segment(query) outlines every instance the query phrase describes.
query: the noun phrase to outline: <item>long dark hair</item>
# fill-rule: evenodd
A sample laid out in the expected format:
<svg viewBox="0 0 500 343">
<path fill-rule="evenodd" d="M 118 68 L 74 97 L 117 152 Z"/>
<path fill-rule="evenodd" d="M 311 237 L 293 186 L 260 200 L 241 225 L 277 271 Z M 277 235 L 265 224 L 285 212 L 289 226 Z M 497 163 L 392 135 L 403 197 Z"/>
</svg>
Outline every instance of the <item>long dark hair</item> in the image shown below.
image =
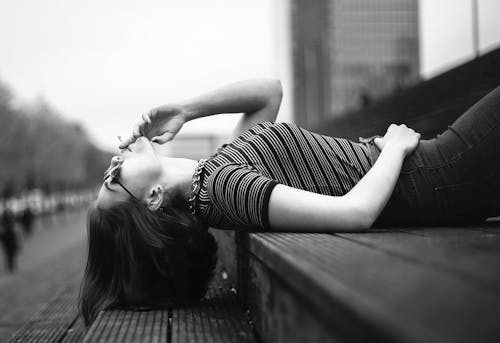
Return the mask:
<svg viewBox="0 0 500 343">
<path fill-rule="evenodd" d="M 192 302 L 203 297 L 213 276 L 217 258 L 217 242 L 197 217 L 174 207 L 160 211 L 151 211 L 144 205 L 133 199 L 118 203 L 109 209 L 102 209 L 93 204 L 88 213 L 88 257 L 79 299 L 79 308 L 87 326 L 91 324 L 101 310 L 118 307 L 152 306 Z"/>
</svg>

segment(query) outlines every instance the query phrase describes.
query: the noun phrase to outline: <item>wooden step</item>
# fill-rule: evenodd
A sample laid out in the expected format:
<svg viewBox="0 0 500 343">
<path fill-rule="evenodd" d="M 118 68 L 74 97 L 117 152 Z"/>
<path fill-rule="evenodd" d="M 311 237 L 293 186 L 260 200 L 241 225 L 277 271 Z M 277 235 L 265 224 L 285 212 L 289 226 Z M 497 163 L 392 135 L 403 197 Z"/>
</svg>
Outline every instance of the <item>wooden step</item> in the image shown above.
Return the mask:
<svg viewBox="0 0 500 343">
<path fill-rule="evenodd" d="M 77 302 L 80 278 L 71 281 L 60 291 L 20 329 L 12 336 L 9 342 L 14 343 L 35 342 L 58 343 L 99 342 L 224 342 L 253 343 L 257 342 L 246 313 L 237 302 L 235 291 L 228 282 L 225 272 L 219 264 L 213 281 L 210 285 L 209 290 L 202 301 L 191 306 L 181 306 L 163 309 L 138 311 L 110 310 L 102 311 L 89 329 L 85 328 L 82 318 L 78 311 Z"/>
<path fill-rule="evenodd" d="M 264 342 L 325 342 L 341 340 L 357 341 L 438 342 L 496 342 L 500 334 L 500 233 L 490 226 L 487 233 L 482 227 L 426 229 L 410 229 L 406 231 L 383 230 L 352 234 L 251 233 L 242 235 L 240 251 L 246 251 L 247 269 L 246 274 L 239 273 L 239 295 L 250 310 L 255 329 Z"/>
<path fill-rule="evenodd" d="M 54 342 L 66 343 L 81 342 L 85 331 L 82 319 L 80 318 L 77 307 L 78 283 L 73 283 L 64 287 L 62 291 L 56 293 L 56 296 L 44 306 L 22 327 L 10 338 L 9 343 L 38 342 L 45 342 L 49 343 Z"/>
<path fill-rule="evenodd" d="M 216 275 L 205 298 L 198 304 L 192 306 L 188 306 L 145 311 L 110 310 L 101 312 L 96 320 L 90 328 L 84 340 L 85 343 L 96 342 L 210 342 L 256 342 L 253 331 L 249 324 L 245 313 L 238 304 L 234 293 L 225 281 L 220 266 L 218 266 Z"/>
</svg>

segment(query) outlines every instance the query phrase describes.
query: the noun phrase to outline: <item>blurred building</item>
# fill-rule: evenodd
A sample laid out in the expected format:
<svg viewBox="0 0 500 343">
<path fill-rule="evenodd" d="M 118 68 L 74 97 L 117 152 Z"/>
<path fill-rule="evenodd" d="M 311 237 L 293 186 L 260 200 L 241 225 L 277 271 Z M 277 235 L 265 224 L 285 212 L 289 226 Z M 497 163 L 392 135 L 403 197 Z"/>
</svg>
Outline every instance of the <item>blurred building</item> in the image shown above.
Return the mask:
<svg viewBox="0 0 500 343">
<path fill-rule="evenodd" d="M 332 116 L 337 116 L 346 111 L 365 106 L 374 100 L 383 97 L 417 81 L 419 77 L 419 51 L 418 0 L 289 0 L 291 52 L 292 56 L 293 102 L 294 122 L 305 127 L 312 127 Z"/>
</svg>

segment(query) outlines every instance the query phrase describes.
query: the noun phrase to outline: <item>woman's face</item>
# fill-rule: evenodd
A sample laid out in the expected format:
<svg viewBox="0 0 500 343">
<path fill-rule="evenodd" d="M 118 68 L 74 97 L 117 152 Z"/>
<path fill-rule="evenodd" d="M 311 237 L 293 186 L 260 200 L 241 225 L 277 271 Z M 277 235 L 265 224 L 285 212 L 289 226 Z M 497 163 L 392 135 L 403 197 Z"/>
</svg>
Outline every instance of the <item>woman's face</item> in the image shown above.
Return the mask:
<svg viewBox="0 0 500 343">
<path fill-rule="evenodd" d="M 109 176 L 104 181 L 99 193 L 97 201 L 98 206 L 104 208 L 108 208 L 117 202 L 126 200 L 131 197 L 127 192 L 119 183 L 120 183 L 140 201 L 144 200 L 150 189 L 159 180 L 162 173 L 162 166 L 154 148 L 152 143 L 146 137 L 140 137 L 126 149 L 122 151 L 120 156 L 113 157 L 110 164 L 110 168 L 118 168 L 116 175 L 118 182 Z"/>
</svg>

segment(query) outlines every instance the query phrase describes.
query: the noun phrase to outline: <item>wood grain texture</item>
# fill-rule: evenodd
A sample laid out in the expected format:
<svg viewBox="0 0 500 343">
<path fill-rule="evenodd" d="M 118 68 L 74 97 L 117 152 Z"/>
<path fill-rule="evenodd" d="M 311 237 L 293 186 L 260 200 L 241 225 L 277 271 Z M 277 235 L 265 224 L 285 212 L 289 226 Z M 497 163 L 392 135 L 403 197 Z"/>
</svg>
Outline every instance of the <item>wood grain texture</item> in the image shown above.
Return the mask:
<svg viewBox="0 0 500 343">
<path fill-rule="evenodd" d="M 246 315 L 237 302 L 235 293 L 228 285 L 219 273 L 214 280 L 205 298 L 195 307 L 182 307 L 173 309 L 172 318 L 172 342 L 178 343 L 185 342 L 256 342 L 254 335 L 247 319 Z"/>
<path fill-rule="evenodd" d="M 337 318 L 339 306 L 347 315 L 346 319 L 358 324 L 364 329 L 374 329 L 377 337 L 388 337 L 388 340 L 411 342 L 446 342 L 495 341 L 500 333 L 500 296 L 491 292 L 486 292 L 474 285 L 465 282 L 454 274 L 431 268 L 424 264 L 341 237 L 325 234 L 294 234 L 282 233 L 264 234 L 250 234 L 249 250 L 252 258 L 257 259 L 285 282 L 295 292 L 308 299 L 318 318 Z M 263 316 L 270 312 L 267 307 L 253 312 L 253 316 Z"/>
<path fill-rule="evenodd" d="M 156 342 L 154 343 L 168 342 L 168 335 L 167 331 L 168 323 L 168 310 L 139 311 L 109 310 L 101 312 L 89 330 L 83 342 Z"/>
<path fill-rule="evenodd" d="M 77 343 L 82 342 L 86 333 L 86 330 L 82 316 L 78 316 L 74 323 L 72 324 L 71 328 L 68 329 L 66 334 L 60 342 L 61 343 Z"/>
<path fill-rule="evenodd" d="M 249 268 L 247 301 L 250 311 L 253 325 L 264 343 L 293 343 L 306 342 L 317 343 L 340 342 L 373 342 L 375 337 L 366 325 L 361 331 L 358 321 L 352 319 L 349 312 L 344 311 L 342 306 L 332 306 L 326 311 L 322 311 L 312 304 L 307 292 L 298 292 L 288 284 L 288 280 L 279 275 L 256 258 L 251 258 Z"/>
<path fill-rule="evenodd" d="M 205 297 L 198 303 L 192 305 L 180 306 L 170 308 L 141 311 L 109 310 L 101 312 L 84 339 L 84 343 L 97 342 L 204 342 L 255 342 L 255 337 L 247 320 L 246 315 L 237 302 L 234 290 L 222 275 L 223 267 L 219 264 L 216 270 L 216 274 Z"/>
<path fill-rule="evenodd" d="M 59 342 L 63 341 L 71 332 L 71 337 L 82 337 L 84 330 L 83 326 L 74 326 L 78 319 L 79 315 L 77 307 L 77 299 L 78 289 L 75 283 L 68 285 L 50 301 L 37 313 L 20 329 L 10 338 L 9 342 L 42 342 L 46 343 Z"/>
<path fill-rule="evenodd" d="M 220 264 L 221 272 L 225 274 L 227 279 L 226 283 L 230 285 L 230 287 L 236 287 L 237 281 L 237 257 L 236 232 L 234 231 L 215 229 L 211 228 L 210 231 L 214 236 L 218 244 L 218 257 Z"/>
<path fill-rule="evenodd" d="M 460 282 L 467 283 L 487 292 L 496 294 L 500 288 L 500 233 L 486 232 L 477 227 L 448 228 L 428 228 L 402 229 L 396 232 L 363 233 L 359 234 L 337 234 L 339 236 L 390 254 L 398 258 L 402 258 L 419 263 L 431 269 L 441 272 L 450 274 L 458 278 Z"/>
</svg>

